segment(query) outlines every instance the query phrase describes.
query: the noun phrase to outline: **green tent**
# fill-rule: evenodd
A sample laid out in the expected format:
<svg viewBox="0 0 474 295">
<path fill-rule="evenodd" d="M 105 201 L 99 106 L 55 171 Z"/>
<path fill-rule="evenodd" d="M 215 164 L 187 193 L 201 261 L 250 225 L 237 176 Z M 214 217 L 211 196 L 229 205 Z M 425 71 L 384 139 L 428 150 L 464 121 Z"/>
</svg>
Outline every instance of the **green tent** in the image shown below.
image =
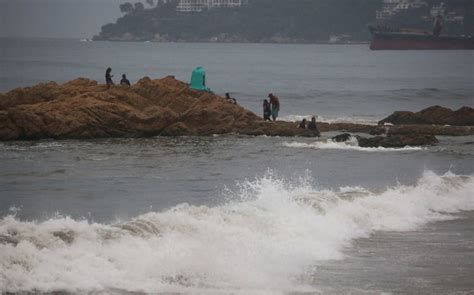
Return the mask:
<svg viewBox="0 0 474 295">
<path fill-rule="evenodd" d="M 204 91 L 211 91 L 206 85 L 206 80 L 205 69 L 200 66 L 195 68 L 192 72 L 191 80 L 190 84 L 192 89 Z"/>
</svg>

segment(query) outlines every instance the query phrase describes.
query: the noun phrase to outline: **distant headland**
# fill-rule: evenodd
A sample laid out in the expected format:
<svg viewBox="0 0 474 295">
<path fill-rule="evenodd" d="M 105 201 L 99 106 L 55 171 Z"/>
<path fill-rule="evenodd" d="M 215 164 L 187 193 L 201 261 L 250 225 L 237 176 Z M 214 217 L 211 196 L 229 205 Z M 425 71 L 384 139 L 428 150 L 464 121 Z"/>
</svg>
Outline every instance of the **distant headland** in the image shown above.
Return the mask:
<svg viewBox="0 0 474 295">
<path fill-rule="evenodd" d="M 124 15 L 115 22 L 103 26 L 99 34 L 93 37 L 93 41 L 182 42 L 268 43 L 361 43 L 370 41 L 370 35 L 367 26 L 371 24 L 382 24 L 403 27 L 410 27 L 431 30 L 433 15 L 441 13 L 445 16 L 444 30 L 446 34 L 463 35 L 474 35 L 474 2 L 470 0 L 446 0 L 441 4 L 435 0 L 413 1 L 407 4 L 403 1 L 361 0 L 356 1 L 346 0 L 321 0 L 317 1 L 295 0 L 224 0 L 220 2 L 195 0 L 148 0 L 145 2 L 125 3 L 118 7 Z"/>
</svg>

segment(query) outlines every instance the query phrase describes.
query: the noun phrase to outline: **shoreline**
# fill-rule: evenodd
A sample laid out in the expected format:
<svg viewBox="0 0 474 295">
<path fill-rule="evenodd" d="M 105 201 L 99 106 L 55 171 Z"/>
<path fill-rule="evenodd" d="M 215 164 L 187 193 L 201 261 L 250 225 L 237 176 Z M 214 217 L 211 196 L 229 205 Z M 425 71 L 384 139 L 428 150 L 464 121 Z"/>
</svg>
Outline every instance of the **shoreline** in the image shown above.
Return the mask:
<svg viewBox="0 0 474 295">
<path fill-rule="evenodd" d="M 370 40 L 368 41 L 335 42 L 324 41 L 312 42 L 247 42 L 243 41 L 239 42 L 213 41 L 206 40 L 196 41 L 184 41 L 186 40 L 168 41 L 144 40 L 112 40 L 108 39 L 98 40 L 93 40 L 93 38 L 85 37 L 41 37 L 33 36 L 29 37 L 17 36 L 1 36 L 0 40 L 42 40 L 46 41 L 49 40 L 55 40 L 74 41 L 86 43 L 93 42 L 113 42 L 136 43 L 184 43 L 197 44 L 201 43 L 210 44 L 208 43 L 217 44 L 272 44 L 279 45 L 277 44 L 286 45 L 366 45 L 370 44 Z"/>
</svg>

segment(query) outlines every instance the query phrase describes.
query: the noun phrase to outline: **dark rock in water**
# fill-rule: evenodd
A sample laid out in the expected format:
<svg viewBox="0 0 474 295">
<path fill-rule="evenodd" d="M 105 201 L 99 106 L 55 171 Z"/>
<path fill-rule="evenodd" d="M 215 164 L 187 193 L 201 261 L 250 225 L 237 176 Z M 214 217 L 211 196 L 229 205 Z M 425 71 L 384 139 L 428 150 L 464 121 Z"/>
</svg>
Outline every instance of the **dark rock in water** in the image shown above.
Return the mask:
<svg viewBox="0 0 474 295">
<path fill-rule="evenodd" d="M 391 136 L 379 136 L 368 138 L 358 137 L 359 146 L 364 147 L 376 147 L 395 148 L 399 148 L 407 146 L 423 146 L 434 145 L 438 143 L 438 141 L 435 136 L 431 135 L 395 135 Z"/>
<path fill-rule="evenodd" d="M 17 245 L 19 241 L 17 239 L 10 236 L 0 235 L 0 244 L 10 244 L 14 246 L 16 246 Z"/>
<path fill-rule="evenodd" d="M 368 125 L 364 124 L 346 123 L 334 123 L 318 122 L 318 128 L 321 132 L 338 131 L 342 131 L 347 133 L 351 132 L 356 133 L 365 133 L 373 135 L 380 135 L 386 133 L 386 126 Z"/>
<path fill-rule="evenodd" d="M 318 122 L 318 126 L 321 132 L 340 131 L 354 133 L 366 133 L 372 135 L 381 135 L 385 134 L 392 135 L 412 135 L 416 134 L 421 135 L 425 134 L 430 135 L 462 136 L 474 135 L 474 126 L 451 126 L 429 125 L 407 125 L 379 126 L 361 124 L 347 123 L 330 123 Z"/>
<path fill-rule="evenodd" d="M 336 136 L 332 137 L 332 140 L 336 142 L 345 142 L 349 140 L 352 136 L 350 133 L 342 133 L 344 134 L 340 134 Z"/>
<path fill-rule="evenodd" d="M 74 232 L 72 231 L 64 231 L 66 232 L 60 231 L 55 231 L 57 232 L 53 232 L 53 236 L 57 237 L 67 244 L 71 244 L 74 240 Z"/>
<path fill-rule="evenodd" d="M 474 135 L 474 126 L 450 126 L 428 125 L 395 125 L 389 127 L 388 135 L 435 135 L 458 136 L 463 136 Z"/>
<path fill-rule="evenodd" d="M 318 136 L 319 132 L 299 128 L 293 122 L 265 122 L 260 117 L 241 106 L 229 103 L 223 98 L 212 93 L 193 90 L 185 83 L 168 76 L 158 80 L 143 78 L 131 87 L 113 86 L 108 89 L 106 85 L 99 85 L 97 82 L 82 78 L 60 85 L 53 82 L 30 87 L 16 89 L 4 94 L 0 94 L 0 140 L 24 140 L 50 138 L 59 139 L 84 138 L 131 137 L 195 135 L 208 135 L 234 133 L 248 135 L 291 136 Z"/>
<path fill-rule="evenodd" d="M 474 126 L 474 109 L 466 106 L 454 111 L 450 109 L 439 106 L 433 106 L 416 113 L 407 111 L 397 111 L 388 117 L 378 122 L 381 125 L 385 123 L 390 123 L 395 125 L 408 124 L 424 125 L 426 124 L 441 125 L 464 126 Z"/>
<path fill-rule="evenodd" d="M 377 136 L 369 138 L 362 137 L 358 135 L 354 136 L 349 133 L 343 133 L 331 138 L 333 141 L 340 142 L 344 142 L 349 141 L 351 137 L 355 137 L 358 141 L 358 145 L 362 147 L 379 147 L 396 148 L 408 146 L 420 146 L 433 145 L 439 142 L 434 135 L 404 135 L 382 136 Z"/>
</svg>

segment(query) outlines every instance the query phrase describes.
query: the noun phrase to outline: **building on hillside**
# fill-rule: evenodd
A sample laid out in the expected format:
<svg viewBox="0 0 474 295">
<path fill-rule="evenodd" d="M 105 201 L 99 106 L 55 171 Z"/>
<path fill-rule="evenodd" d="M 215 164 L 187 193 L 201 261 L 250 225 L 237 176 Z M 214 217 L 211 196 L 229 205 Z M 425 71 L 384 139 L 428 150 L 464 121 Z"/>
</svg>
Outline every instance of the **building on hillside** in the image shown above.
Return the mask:
<svg viewBox="0 0 474 295">
<path fill-rule="evenodd" d="M 377 11 L 376 12 L 376 20 L 382 20 L 388 18 L 401 12 L 407 10 L 411 9 L 415 9 L 429 5 L 425 1 L 421 0 L 383 0 L 382 9 Z"/>
<path fill-rule="evenodd" d="M 206 10 L 217 8 L 238 8 L 247 3 L 247 0 L 180 0 L 176 8 L 177 12 L 187 13 L 192 12 L 200 12 Z"/>
<path fill-rule="evenodd" d="M 464 11 L 451 11 L 447 13 L 446 12 L 445 19 L 448 22 L 456 22 L 462 24 L 463 24 L 464 20 Z"/>
<path fill-rule="evenodd" d="M 446 7 L 444 3 L 445 2 L 441 2 L 438 6 L 433 6 L 430 11 L 430 15 L 433 17 L 435 17 L 439 15 L 444 16 L 446 13 Z"/>
<path fill-rule="evenodd" d="M 453 9 L 448 9 L 448 8 L 443 1 L 440 4 L 431 8 L 430 13 L 431 18 L 434 18 L 439 15 L 443 16 L 444 20 L 448 22 L 454 22 L 463 23 L 464 20 L 465 10 L 461 8 Z"/>
</svg>

